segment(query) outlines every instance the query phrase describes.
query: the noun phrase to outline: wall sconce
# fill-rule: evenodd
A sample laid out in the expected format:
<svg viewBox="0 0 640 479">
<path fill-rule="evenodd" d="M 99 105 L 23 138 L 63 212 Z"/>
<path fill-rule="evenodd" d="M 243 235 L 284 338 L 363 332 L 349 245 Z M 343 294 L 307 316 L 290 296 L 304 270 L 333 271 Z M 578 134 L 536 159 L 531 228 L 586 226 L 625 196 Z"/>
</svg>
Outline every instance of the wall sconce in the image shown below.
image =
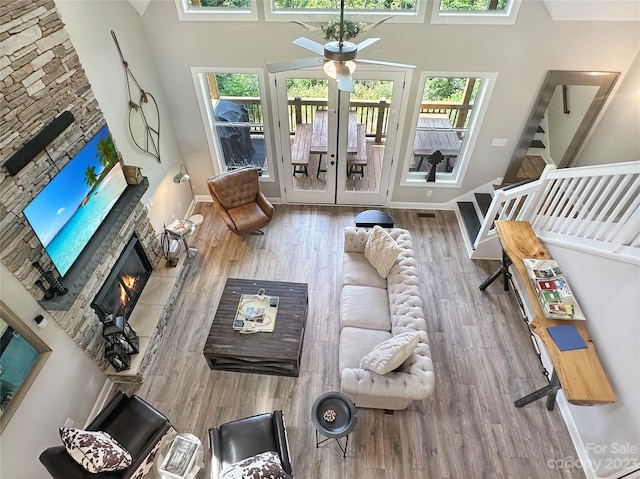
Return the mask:
<svg viewBox="0 0 640 479">
<path fill-rule="evenodd" d="M 189 181 L 190 184 L 190 176 L 186 170 L 186 169 L 182 163 L 181 162 L 179 171 L 173 178 L 173 182 L 177 184 L 184 183 L 182 182 Z"/>
</svg>

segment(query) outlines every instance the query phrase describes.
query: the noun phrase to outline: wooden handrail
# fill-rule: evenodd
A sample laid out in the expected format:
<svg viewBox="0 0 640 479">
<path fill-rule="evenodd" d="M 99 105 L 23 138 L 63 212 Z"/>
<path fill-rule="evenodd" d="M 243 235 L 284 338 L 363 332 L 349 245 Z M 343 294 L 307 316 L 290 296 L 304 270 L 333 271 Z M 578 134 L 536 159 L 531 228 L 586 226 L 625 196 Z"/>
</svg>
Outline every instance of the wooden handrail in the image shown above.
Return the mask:
<svg viewBox="0 0 640 479">
<path fill-rule="evenodd" d="M 376 144 L 381 144 L 387 134 L 390 102 L 385 97 L 378 100 L 350 100 L 350 109 L 356 111 L 358 122 L 365 125 L 367 137 L 372 138 Z M 311 123 L 316 110 L 328 108 L 328 100 L 323 98 L 313 98 L 293 97 L 288 99 L 289 115 L 289 125 L 290 135 L 294 133 L 296 124 L 305 123 Z M 473 109 L 473 104 L 467 104 L 452 102 L 421 102 L 420 109 L 420 114 L 444 114 L 448 116 L 451 124 L 461 128 L 466 126 L 469 112 Z M 258 124 L 263 123 L 263 115 L 260 98 L 254 97 L 245 97 L 225 96 L 219 98 L 246 105 L 249 115 L 249 123 Z M 252 126 L 251 131 L 263 133 L 263 127 Z"/>
</svg>

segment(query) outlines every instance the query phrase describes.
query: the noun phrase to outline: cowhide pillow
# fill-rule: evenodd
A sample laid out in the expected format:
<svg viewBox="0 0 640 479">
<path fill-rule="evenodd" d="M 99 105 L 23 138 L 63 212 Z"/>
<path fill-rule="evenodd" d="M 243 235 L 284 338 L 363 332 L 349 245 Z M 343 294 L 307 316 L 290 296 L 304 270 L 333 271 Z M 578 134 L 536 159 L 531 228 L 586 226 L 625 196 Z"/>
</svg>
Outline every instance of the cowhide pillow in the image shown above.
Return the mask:
<svg viewBox="0 0 640 479">
<path fill-rule="evenodd" d="M 222 479 L 282 479 L 287 477 L 286 472 L 283 470 L 279 456 L 276 452 L 268 451 L 248 458 L 226 466 L 222 470 L 221 475 Z"/>
<path fill-rule="evenodd" d="M 96 431 L 87 431 L 79 429 L 62 427 L 60 430 L 60 435 L 65 448 L 72 458 L 88 471 L 94 473 L 113 471 L 124 469 L 131 465 L 132 461 L 131 454 L 106 432 Z"/>
</svg>

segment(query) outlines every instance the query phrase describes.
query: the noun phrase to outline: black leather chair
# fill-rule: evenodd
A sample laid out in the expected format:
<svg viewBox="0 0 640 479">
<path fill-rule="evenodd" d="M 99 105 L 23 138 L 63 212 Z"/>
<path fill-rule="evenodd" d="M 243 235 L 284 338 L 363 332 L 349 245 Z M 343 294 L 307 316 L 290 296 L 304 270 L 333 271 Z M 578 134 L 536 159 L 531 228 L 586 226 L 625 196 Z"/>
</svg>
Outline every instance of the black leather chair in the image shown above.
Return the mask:
<svg viewBox="0 0 640 479">
<path fill-rule="evenodd" d="M 40 461 L 46 468 L 53 478 L 58 479 L 128 479 L 135 473 L 139 466 L 143 464 L 160 440 L 171 427 L 169 420 L 161 413 L 138 396 L 127 396 L 120 391 L 91 422 L 85 429 L 95 431 L 104 431 L 108 433 L 120 444 L 129 451 L 132 457 L 132 464 L 128 468 L 119 471 L 96 473 L 90 473 L 75 461 L 67 452 L 64 446 L 57 446 L 46 449 L 39 457 Z"/>
<path fill-rule="evenodd" d="M 278 452 L 284 471 L 292 478 L 292 468 L 290 462 L 286 433 L 282 410 L 277 410 L 272 413 L 267 413 L 237 420 L 223 424 L 216 428 L 209 429 L 209 438 L 212 458 L 211 463 L 211 479 L 219 479 L 221 470 L 226 466 L 267 451 Z"/>
</svg>

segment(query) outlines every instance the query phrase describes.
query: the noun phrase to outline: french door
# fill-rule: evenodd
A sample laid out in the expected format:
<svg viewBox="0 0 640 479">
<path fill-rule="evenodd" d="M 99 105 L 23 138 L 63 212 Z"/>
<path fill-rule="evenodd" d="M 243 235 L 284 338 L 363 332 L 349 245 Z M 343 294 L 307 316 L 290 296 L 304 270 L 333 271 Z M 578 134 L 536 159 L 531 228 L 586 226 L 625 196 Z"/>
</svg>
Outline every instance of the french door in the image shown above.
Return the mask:
<svg viewBox="0 0 640 479">
<path fill-rule="evenodd" d="M 395 140 L 399 136 L 398 127 L 399 110 L 404 104 L 402 100 L 405 72 L 368 71 L 363 68 L 353 74 L 356 93 L 339 92 L 334 81 L 321 70 L 302 70 L 283 72 L 275 75 L 276 93 L 275 124 L 279 126 L 280 176 L 283 180 L 287 202 L 327 204 L 385 205 L 393 158 L 397 156 Z"/>
</svg>

